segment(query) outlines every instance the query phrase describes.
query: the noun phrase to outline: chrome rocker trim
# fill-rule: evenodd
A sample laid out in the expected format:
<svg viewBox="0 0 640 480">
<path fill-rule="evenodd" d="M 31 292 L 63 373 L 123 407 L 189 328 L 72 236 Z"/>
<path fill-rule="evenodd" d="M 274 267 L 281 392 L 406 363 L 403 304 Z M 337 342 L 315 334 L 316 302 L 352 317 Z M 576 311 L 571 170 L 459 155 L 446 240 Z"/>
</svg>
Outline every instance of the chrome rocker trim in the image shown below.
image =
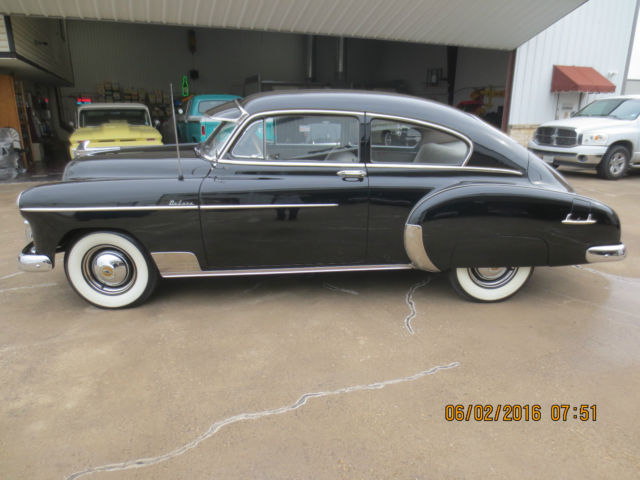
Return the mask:
<svg viewBox="0 0 640 480">
<path fill-rule="evenodd" d="M 27 272 L 47 272 L 53 270 L 53 262 L 48 256 L 35 253 L 35 248 L 33 243 L 29 243 L 18 256 L 18 265 L 20 270 Z"/>
<path fill-rule="evenodd" d="M 595 246 L 587 249 L 586 256 L 586 261 L 591 263 L 618 261 L 623 260 L 626 256 L 626 248 L 624 244 L 618 244 L 616 245 Z"/>
<path fill-rule="evenodd" d="M 314 273 L 371 271 L 390 270 L 406 270 L 415 268 L 410 264 L 364 265 L 329 266 L 272 268 L 217 270 L 201 270 L 197 258 L 192 252 L 152 252 L 151 255 L 160 273 L 163 278 L 210 277 L 243 276 Z"/>
<path fill-rule="evenodd" d="M 433 263 L 429 257 L 425 249 L 423 239 L 422 228 L 420 225 L 406 224 L 404 234 L 404 244 L 406 252 L 410 259 L 414 268 L 430 272 L 441 272 Z"/>
</svg>

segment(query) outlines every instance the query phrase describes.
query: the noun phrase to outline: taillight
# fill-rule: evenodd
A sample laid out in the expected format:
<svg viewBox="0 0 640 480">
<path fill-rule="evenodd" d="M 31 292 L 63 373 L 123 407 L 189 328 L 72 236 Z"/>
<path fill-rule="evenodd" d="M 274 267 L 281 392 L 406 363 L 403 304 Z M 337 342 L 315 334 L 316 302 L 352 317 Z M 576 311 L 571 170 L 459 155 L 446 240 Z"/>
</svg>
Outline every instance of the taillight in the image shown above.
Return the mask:
<svg viewBox="0 0 640 480">
<path fill-rule="evenodd" d="M 147 138 L 146 141 L 154 141 L 157 139 L 153 138 Z"/>
<path fill-rule="evenodd" d="M 204 138 L 206 132 L 205 127 L 204 125 L 201 125 L 201 134 Z"/>
</svg>

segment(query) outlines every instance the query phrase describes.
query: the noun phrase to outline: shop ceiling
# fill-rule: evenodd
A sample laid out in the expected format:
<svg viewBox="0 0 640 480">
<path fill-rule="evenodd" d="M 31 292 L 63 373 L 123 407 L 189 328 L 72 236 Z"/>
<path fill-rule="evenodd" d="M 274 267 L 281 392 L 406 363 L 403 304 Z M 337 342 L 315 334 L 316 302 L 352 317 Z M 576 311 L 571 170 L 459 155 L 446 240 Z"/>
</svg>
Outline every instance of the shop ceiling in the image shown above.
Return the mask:
<svg viewBox="0 0 640 480">
<path fill-rule="evenodd" d="M 220 28 L 226 28 L 341 36 L 510 50 L 514 49 L 582 4 L 587 0 L 327 0 L 0 0 L 0 13 L 76 19 L 130 22 Z"/>
</svg>

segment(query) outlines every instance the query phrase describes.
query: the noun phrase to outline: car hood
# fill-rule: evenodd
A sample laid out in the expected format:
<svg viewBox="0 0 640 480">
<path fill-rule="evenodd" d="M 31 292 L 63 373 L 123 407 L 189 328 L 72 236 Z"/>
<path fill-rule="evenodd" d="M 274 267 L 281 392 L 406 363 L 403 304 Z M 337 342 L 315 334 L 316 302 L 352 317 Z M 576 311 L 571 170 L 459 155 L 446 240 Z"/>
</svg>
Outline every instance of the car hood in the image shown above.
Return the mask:
<svg viewBox="0 0 640 480">
<path fill-rule="evenodd" d="M 179 166 L 175 145 L 162 145 L 158 146 L 124 148 L 114 151 L 94 154 L 78 157 L 67 164 L 63 174 L 63 180 L 133 179 L 156 178 L 174 178 L 178 176 Z M 183 174 L 185 178 L 202 178 L 206 176 L 212 167 L 212 163 L 195 155 L 194 144 L 183 144 L 179 146 Z"/>
<path fill-rule="evenodd" d="M 607 117 L 575 117 L 566 119 L 558 120 L 545 123 L 540 127 L 570 128 L 574 128 L 580 132 L 589 131 L 597 129 L 615 128 L 619 128 L 631 125 L 635 122 L 634 121 L 624 120 L 619 120 Z"/>
<path fill-rule="evenodd" d="M 96 126 L 78 128 L 70 137 L 70 141 L 74 142 L 86 140 L 96 140 L 133 139 L 160 138 L 161 134 L 153 127 L 149 126 L 131 125 L 124 121 L 115 121 L 109 123 Z"/>
</svg>

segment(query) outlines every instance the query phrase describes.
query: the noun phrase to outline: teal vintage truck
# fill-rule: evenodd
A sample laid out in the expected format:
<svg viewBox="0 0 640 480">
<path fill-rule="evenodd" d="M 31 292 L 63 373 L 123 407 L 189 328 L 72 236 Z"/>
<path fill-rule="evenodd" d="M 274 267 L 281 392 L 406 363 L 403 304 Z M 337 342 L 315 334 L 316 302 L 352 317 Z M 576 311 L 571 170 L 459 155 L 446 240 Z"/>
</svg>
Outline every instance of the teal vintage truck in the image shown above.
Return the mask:
<svg viewBox="0 0 640 480">
<path fill-rule="evenodd" d="M 185 100 L 181 106 L 177 109 L 177 126 L 179 142 L 184 143 L 199 143 L 205 140 L 213 131 L 219 122 L 207 119 L 204 115 L 205 112 L 226 102 L 242 98 L 236 95 L 218 94 L 203 94 L 201 95 L 195 95 Z"/>
</svg>

